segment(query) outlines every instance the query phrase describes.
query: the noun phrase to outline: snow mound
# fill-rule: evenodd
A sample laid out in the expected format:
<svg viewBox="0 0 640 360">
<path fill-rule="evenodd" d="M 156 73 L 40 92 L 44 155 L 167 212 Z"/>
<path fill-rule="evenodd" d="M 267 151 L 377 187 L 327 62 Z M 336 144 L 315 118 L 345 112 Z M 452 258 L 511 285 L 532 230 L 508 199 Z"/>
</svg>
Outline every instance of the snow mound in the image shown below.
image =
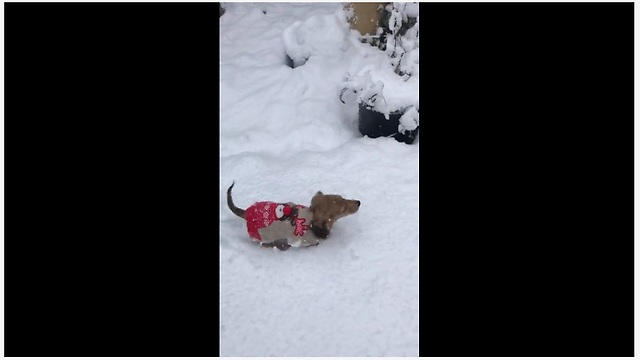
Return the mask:
<svg viewBox="0 0 640 360">
<path fill-rule="evenodd" d="M 303 21 L 297 21 L 285 29 L 283 33 L 283 37 L 286 53 L 293 61 L 294 67 L 302 65 L 312 56 L 319 56 L 328 57 L 332 56 L 337 52 L 343 52 L 347 50 L 349 44 L 345 40 L 349 30 L 349 26 L 346 20 L 347 14 L 345 10 L 339 9 L 334 14 L 328 15 L 320 15 L 312 16 Z"/>
<path fill-rule="evenodd" d="M 408 131 L 412 131 L 416 129 L 419 125 L 419 113 L 415 107 L 409 107 L 400 118 L 399 121 L 398 131 L 401 133 Z"/>
<path fill-rule="evenodd" d="M 387 62 L 366 65 L 356 73 L 354 77 L 349 77 L 346 81 L 342 83 L 343 87 L 358 94 L 357 99 L 372 109 L 383 114 L 388 118 L 390 113 L 399 112 L 411 107 L 419 109 L 419 80 L 418 76 L 412 76 L 402 77 L 395 73 L 393 67 Z"/>
<path fill-rule="evenodd" d="M 419 16 L 419 2 L 409 2 L 405 3 L 395 3 L 393 4 L 397 7 L 401 5 L 404 6 L 404 14 L 409 17 L 413 17 L 415 18 Z"/>
</svg>

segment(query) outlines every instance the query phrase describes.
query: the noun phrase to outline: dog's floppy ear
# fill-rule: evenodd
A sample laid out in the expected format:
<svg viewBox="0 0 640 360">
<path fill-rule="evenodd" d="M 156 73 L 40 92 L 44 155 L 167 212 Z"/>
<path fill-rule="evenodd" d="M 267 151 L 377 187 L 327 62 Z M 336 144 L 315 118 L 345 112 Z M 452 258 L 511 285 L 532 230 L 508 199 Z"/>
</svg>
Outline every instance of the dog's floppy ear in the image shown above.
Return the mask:
<svg viewBox="0 0 640 360">
<path fill-rule="evenodd" d="M 317 199 L 321 196 L 323 196 L 323 193 L 320 191 L 318 191 L 313 197 L 311 201 L 311 204 L 309 208 L 312 212 L 314 211 L 316 207 Z"/>
</svg>

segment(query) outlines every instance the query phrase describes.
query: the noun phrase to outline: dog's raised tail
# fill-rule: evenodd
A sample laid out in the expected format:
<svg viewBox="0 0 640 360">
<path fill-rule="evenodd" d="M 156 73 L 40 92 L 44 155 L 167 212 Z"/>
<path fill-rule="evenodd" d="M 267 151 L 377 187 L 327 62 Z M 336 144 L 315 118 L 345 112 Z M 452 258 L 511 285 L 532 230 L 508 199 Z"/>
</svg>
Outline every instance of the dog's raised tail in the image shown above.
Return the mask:
<svg viewBox="0 0 640 360">
<path fill-rule="evenodd" d="M 233 182 L 231 186 L 228 188 L 227 193 L 227 203 L 231 211 L 236 215 L 244 219 L 246 211 L 243 209 L 236 207 L 233 202 L 231 192 L 235 182 Z"/>
</svg>

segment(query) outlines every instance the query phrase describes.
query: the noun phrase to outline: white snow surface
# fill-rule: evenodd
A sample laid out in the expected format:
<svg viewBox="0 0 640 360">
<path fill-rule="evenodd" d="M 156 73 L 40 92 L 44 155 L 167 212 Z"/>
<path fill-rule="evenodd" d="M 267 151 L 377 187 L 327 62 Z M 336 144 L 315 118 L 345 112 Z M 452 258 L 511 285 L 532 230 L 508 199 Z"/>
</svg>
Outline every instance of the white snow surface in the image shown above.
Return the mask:
<svg viewBox="0 0 640 360">
<path fill-rule="evenodd" d="M 419 137 L 411 146 L 389 138 L 372 139 L 361 136 L 357 128 L 357 102 L 340 103 L 339 96 L 347 74 L 353 74 L 364 66 L 382 64 L 381 51 L 359 42 L 357 33 L 346 28 L 341 3 L 226 3 L 220 26 L 220 356 L 418 356 L 419 299 L 418 218 L 419 184 L 418 161 Z M 293 202 L 308 205 L 315 192 L 333 193 L 362 202 L 359 212 L 337 221 L 330 237 L 318 246 L 284 251 L 262 248 L 248 237 L 245 221 L 232 213 L 226 205 L 226 190 L 234 180 L 233 198 L 238 207 L 245 208 L 258 201 Z M 286 65 L 285 30 L 296 23 L 316 40 L 306 43 L 309 57 L 305 64 L 292 69 Z M 414 112 L 402 122 L 410 127 Z M 334 42 L 320 37 L 325 29 Z"/>
</svg>

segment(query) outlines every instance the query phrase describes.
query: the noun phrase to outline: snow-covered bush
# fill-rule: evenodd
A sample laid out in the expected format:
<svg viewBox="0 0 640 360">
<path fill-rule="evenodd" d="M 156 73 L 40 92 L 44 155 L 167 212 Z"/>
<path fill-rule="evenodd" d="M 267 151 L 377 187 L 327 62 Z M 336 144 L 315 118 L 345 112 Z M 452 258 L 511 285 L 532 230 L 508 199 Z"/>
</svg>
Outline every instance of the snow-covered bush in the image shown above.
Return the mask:
<svg viewBox="0 0 640 360">
<path fill-rule="evenodd" d="M 391 60 L 391 64 L 395 66 L 396 73 L 402 76 L 409 75 L 418 74 L 419 68 L 418 64 L 419 60 L 419 13 L 418 2 L 412 3 L 394 3 L 388 4 L 385 8 L 385 14 L 381 20 L 381 26 L 378 31 L 380 37 L 378 44 L 379 48 L 385 51 Z"/>
<path fill-rule="evenodd" d="M 419 10 L 417 1 L 408 3 L 390 3 L 386 5 L 384 13 L 375 37 L 365 36 L 361 37 L 387 56 L 382 56 L 383 61 L 377 61 L 378 56 L 372 56 L 372 63 L 362 67 L 352 75 L 346 74 L 341 95 L 341 100 L 346 93 L 355 93 L 360 104 L 371 110 L 381 113 L 388 119 L 390 114 L 402 114 L 399 121 L 398 131 L 402 133 L 415 130 L 419 125 Z"/>
</svg>

